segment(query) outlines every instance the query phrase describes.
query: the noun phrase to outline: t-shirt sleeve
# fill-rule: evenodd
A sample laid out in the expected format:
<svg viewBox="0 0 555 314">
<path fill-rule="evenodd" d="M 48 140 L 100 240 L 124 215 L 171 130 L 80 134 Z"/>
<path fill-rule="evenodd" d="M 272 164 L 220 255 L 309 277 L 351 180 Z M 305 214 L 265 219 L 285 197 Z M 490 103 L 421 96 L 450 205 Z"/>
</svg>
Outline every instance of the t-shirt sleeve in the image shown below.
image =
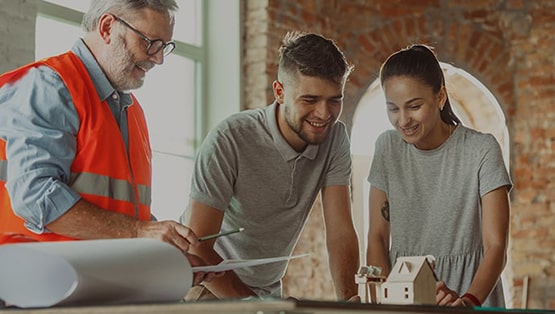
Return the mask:
<svg viewBox="0 0 555 314">
<path fill-rule="evenodd" d="M 190 197 L 209 206 L 220 210 L 225 211 L 228 206 L 233 194 L 233 189 L 234 183 L 237 177 L 237 165 L 236 154 L 233 146 L 226 133 L 224 128 L 219 127 L 213 130 L 208 134 L 203 142 L 195 159 L 194 168 L 191 184 Z"/>
<path fill-rule="evenodd" d="M 385 150 L 387 139 L 386 133 L 382 133 L 377 139 L 374 145 L 375 146 L 373 158 L 369 172 L 367 180 L 372 186 L 382 191 L 387 192 L 387 188 L 386 167 L 384 160 L 385 160 L 386 148 Z"/>
<path fill-rule="evenodd" d="M 352 166 L 350 147 L 350 142 L 345 128 L 343 124 L 338 124 L 339 129 L 337 131 L 336 140 L 333 145 L 331 151 L 332 155 L 330 165 L 325 177 L 324 186 L 343 185 L 350 185 Z"/>
<path fill-rule="evenodd" d="M 487 134 L 482 149 L 479 171 L 479 180 L 480 184 L 479 191 L 481 197 L 490 192 L 502 186 L 506 186 L 509 192 L 512 188 L 512 183 L 504 162 L 500 146 L 492 134 Z"/>
</svg>

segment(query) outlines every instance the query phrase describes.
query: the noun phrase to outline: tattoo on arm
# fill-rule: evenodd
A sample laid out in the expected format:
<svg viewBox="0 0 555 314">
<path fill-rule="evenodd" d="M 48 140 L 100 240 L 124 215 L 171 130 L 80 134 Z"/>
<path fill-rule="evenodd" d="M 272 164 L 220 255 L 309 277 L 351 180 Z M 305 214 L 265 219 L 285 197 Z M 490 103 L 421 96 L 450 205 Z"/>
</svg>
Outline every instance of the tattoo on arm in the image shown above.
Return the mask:
<svg viewBox="0 0 555 314">
<path fill-rule="evenodd" d="M 384 219 L 389 222 L 390 220 L 390 215 L 389 202 L 387 201 L 385 202 L 384 202 L 381 208 L 381 212 Z"/>
</svg>

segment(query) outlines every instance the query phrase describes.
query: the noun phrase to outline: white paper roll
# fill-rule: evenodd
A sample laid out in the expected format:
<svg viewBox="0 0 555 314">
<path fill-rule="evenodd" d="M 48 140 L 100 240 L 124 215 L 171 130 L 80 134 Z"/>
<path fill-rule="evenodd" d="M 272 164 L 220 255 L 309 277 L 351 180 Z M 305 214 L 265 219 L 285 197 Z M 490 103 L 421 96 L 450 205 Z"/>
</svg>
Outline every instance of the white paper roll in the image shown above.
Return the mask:
<svg viewBox="0 0 555 314">
<path fill-rule="evenodd" d="M 121 239 L 7 244 L 0 246 L 0 296 L 7 304 L 23 308 L 36 307 L 48 307 L 56 305 L 123 304 L 140 303 L 173 302 L 181 300 L 192 286 L 193 275 L 191 265 L 181 251 L 169 244 L 157 240 L 143 238 L 141 239 Z"/>
</svg>

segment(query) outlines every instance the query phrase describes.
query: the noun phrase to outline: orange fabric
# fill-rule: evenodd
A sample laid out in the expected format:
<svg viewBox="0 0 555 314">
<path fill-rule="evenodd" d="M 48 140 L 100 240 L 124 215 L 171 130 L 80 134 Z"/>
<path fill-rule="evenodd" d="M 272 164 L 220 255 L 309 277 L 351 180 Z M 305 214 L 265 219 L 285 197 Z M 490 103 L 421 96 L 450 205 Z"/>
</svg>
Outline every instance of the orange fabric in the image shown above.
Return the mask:
<svg viewBox="0 0 555 314">
<path fill-rule="evenodd" d="M 34 239 L 23 234 L 15 233 L 0 233 L 0 245 L 4 244 L 15 243 L 36 242 L 38 241 Z"/>
<path fill-rule="evenodd" d="M 135 217 L 141 220 L 150 220 L 150 204 L 139 204 L 137 184 L 151 187 L 151 150 L 146 123 L 142 109 L 133 96 L 133 103 L 128 109 L 129 145 L 129 160 L 127 156 L 126 149 L 117 124 L 106 102 L 101 102 L 86 69 L 78 57 L 73 52 L 68 52 L 61 55 L 45 59 L 12 71 L 0 77 L 0 86 L 18 79 L 31 67 L 46 65 L 52 68 L 59 74 L 69 91 L 80 119 L 80 128 L 77 134 L 77 147 L 76 156 L 71 167 L 72 174 L 90 173 L 127 181 L 134 189 L 135 202 L 123 201 L 104 196 L 80 193 L 84 199 L 102 208 Z M 23 220 L 15 215 L 11 207 L 8 193 L 5 188 L 5 182 L 0 181 L 0 232 L 12 232 L 24 234 L 40 241 L 73 240 L 58 234 L 47 233 L 38 235 L 26 229 L 23 224 Z M 5 142 L 0 139 L 0 159 L 6 159 L 5 150 Z"/>
</svg>

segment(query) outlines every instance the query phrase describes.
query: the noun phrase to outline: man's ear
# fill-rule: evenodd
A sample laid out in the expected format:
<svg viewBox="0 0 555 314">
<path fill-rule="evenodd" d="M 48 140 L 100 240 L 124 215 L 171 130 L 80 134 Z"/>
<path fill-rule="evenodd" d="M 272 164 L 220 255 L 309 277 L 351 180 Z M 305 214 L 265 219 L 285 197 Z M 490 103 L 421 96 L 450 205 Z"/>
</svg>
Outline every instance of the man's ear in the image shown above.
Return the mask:
<svg viewBox="0 0 555 314">
<path fill-rule="evenodd" d="M 115 17 L 111 14 L 103 14 L 100 18 L 98 22 L 97 29 L 99 35 L 106 44 L 110 43 L 114 32 L 114 28 L 113 26 L 116 21 Z"/>
<path fill-rule="evenodd" d="M 281 104 L 284 102 L 284 93 L 283 84 L 280 82 L 276 80 L 277 81 L 274 81 L 272 86 L 273 88 L 273 90 L 274 96 L 277 102 Z"/>
</svg>

